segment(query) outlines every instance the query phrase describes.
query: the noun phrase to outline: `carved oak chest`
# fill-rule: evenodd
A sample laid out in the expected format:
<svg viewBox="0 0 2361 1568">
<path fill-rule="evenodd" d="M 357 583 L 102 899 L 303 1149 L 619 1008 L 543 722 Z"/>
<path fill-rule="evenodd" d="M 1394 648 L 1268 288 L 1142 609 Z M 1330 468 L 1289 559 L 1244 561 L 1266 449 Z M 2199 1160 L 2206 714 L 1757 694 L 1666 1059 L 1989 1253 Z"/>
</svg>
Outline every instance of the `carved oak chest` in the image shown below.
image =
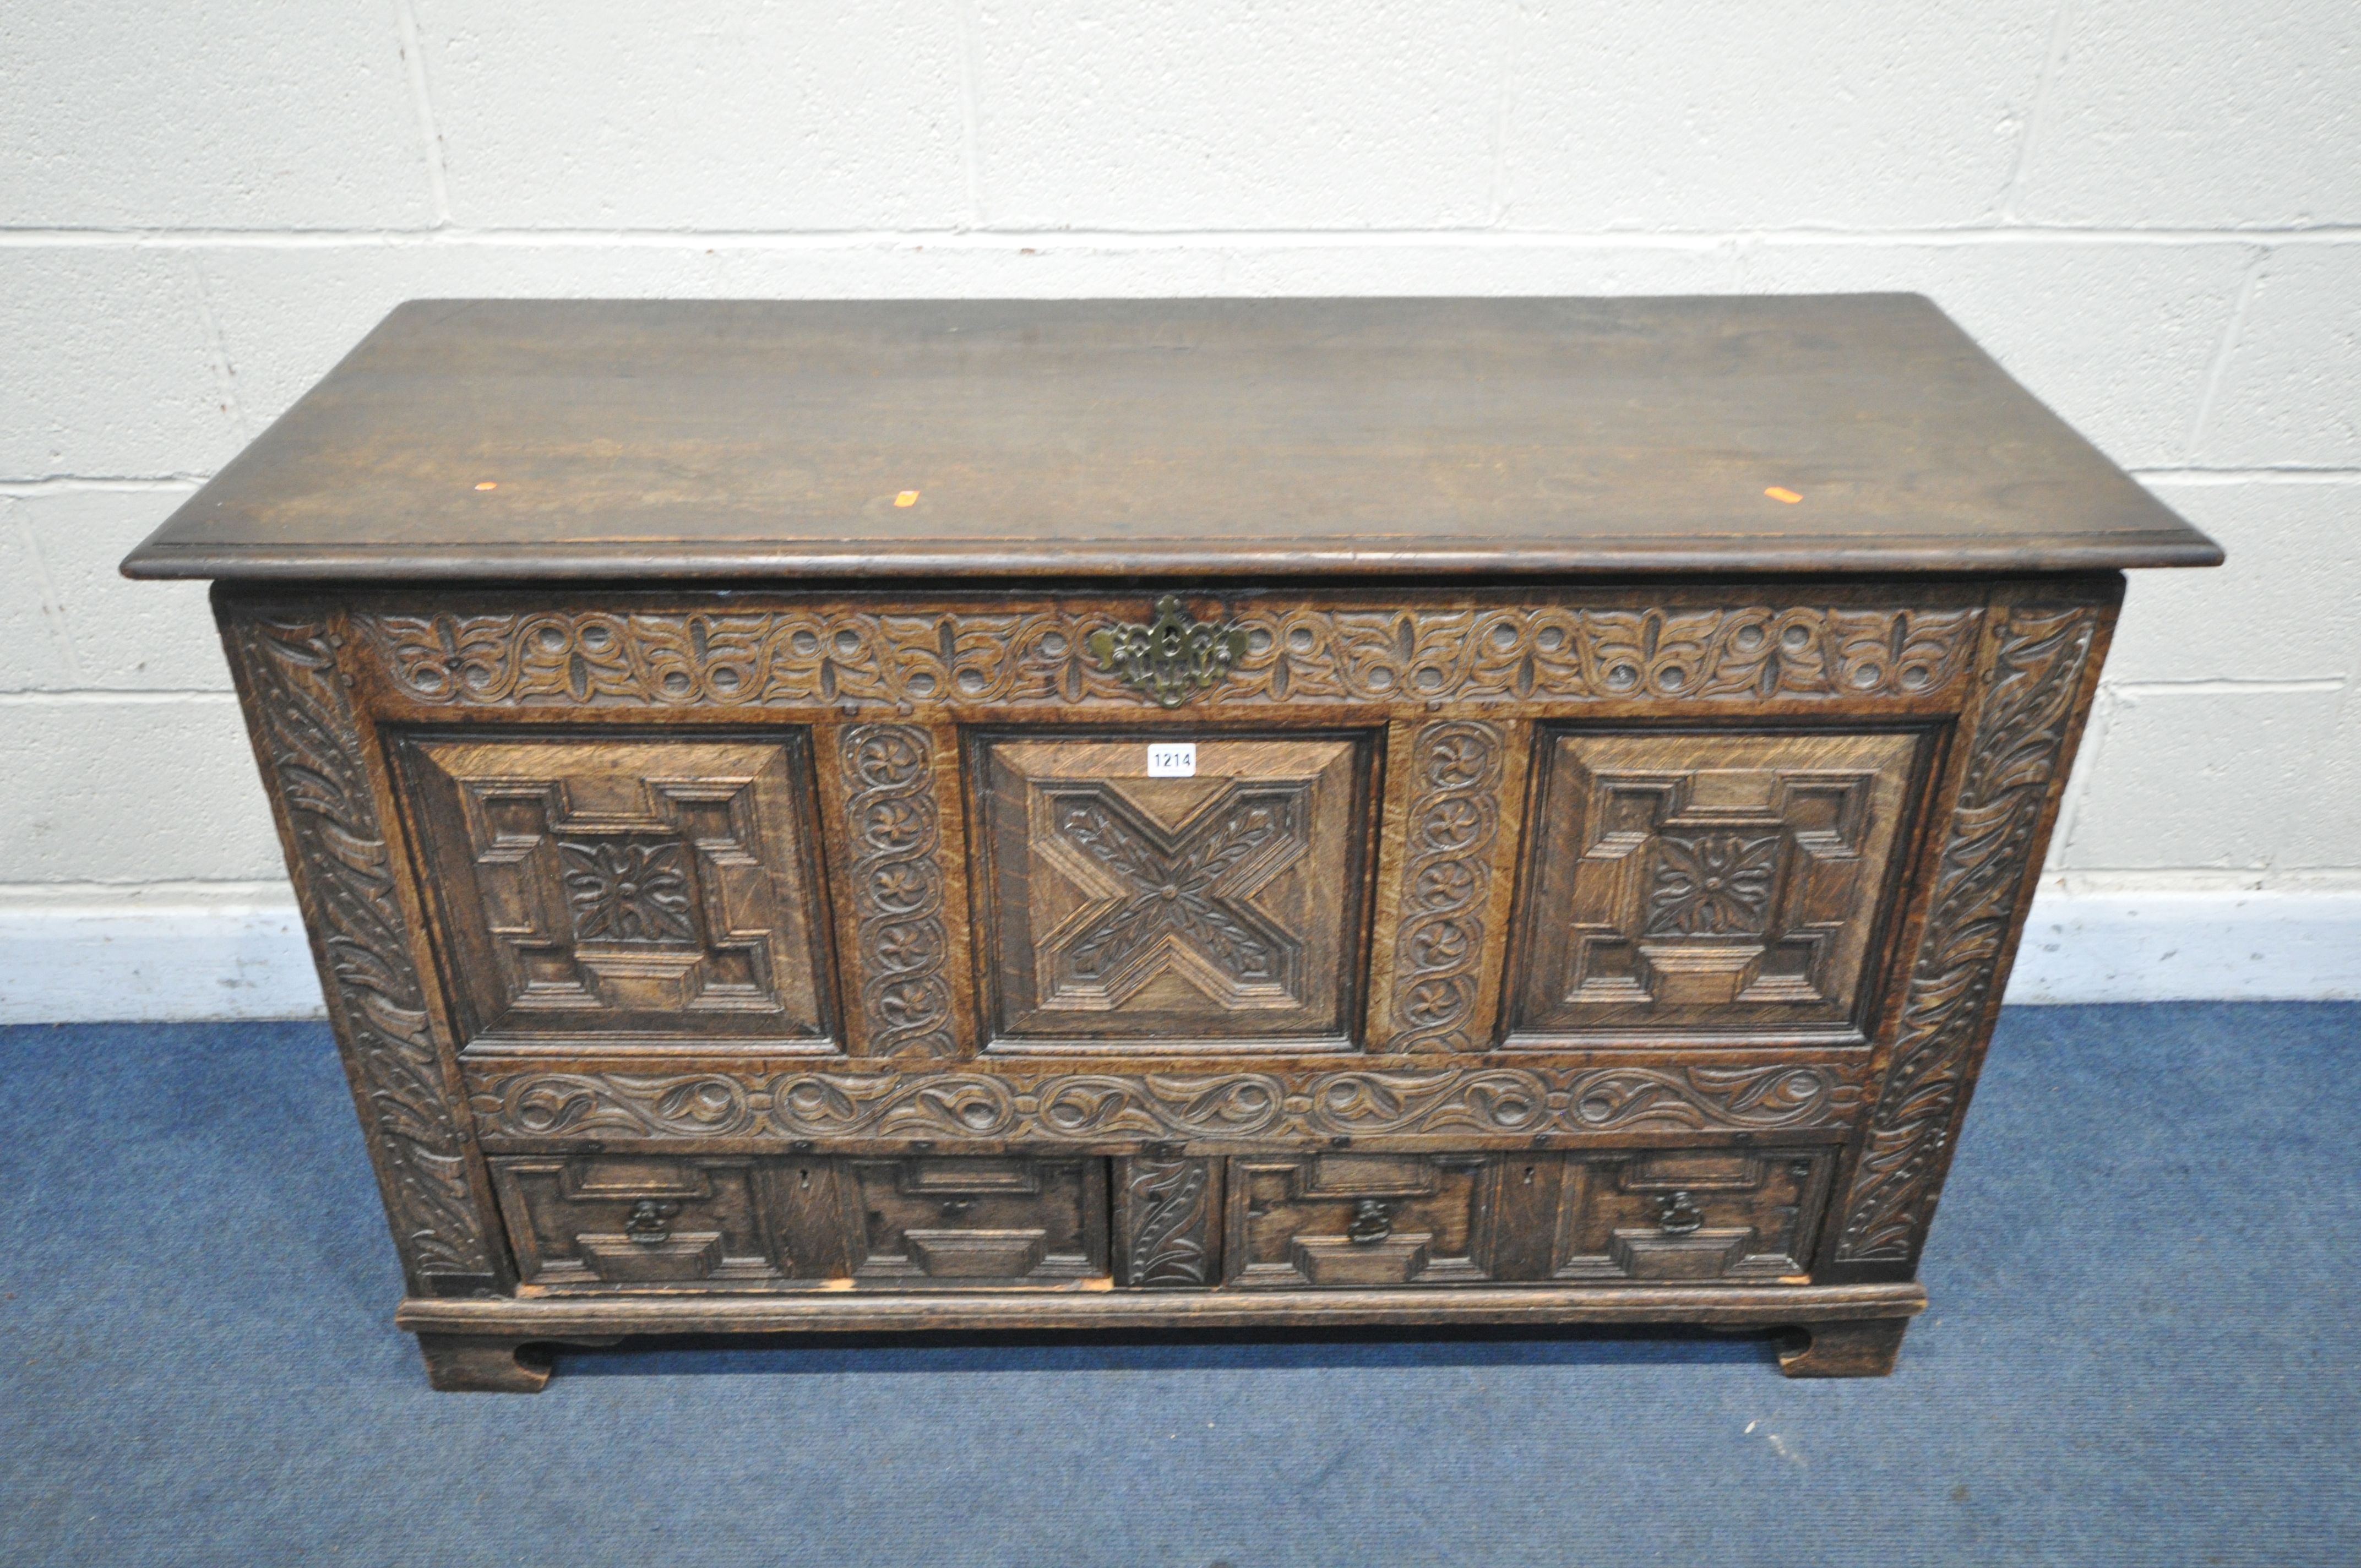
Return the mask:
<svg viewBox="0 0 2361 1568">
<path fill-rule="evenodd" d="M 1799 1331 L 1791 1374 L 1882 1374 L 1925 1296 L 1914 1277 L 2120 598 L 2122 566 L 2212 564 L 2220 553 L 2048 414 L 1923 299 L 740 303 L 447 302 L 405 305 L 128 559 L 133 576 L 208 577 L 409 1288 L 399 1311 L 441 1388 L 538 1388 L 553 1345 L 659 1332 L 1666 1321 Z"/>
</svg>

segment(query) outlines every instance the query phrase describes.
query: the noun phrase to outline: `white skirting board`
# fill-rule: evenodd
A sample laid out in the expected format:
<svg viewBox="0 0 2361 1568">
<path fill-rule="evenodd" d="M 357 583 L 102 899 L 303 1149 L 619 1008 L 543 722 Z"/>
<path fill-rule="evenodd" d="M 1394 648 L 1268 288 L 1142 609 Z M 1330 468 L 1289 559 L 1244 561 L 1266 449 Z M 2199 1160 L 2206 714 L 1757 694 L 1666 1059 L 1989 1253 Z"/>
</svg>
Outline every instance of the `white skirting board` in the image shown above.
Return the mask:
<svg viewBox="0 0 2361 1568">
<path fill-rule="evenodd" d="M 2209 892 L 2046 893 L 2037 901 L 2006 998 L 2015 1004 L 2196 999 L 2345 999 L 2361 997 L 2361 892 Z M 291 903 L 256 901 L 231 904 L 165 902 L 0 905 L 0 1024 L 115 1020 L 228 1020 L 319 1016 L 323 1011 L 316 975 L 298 915 Z"/>
</svg>

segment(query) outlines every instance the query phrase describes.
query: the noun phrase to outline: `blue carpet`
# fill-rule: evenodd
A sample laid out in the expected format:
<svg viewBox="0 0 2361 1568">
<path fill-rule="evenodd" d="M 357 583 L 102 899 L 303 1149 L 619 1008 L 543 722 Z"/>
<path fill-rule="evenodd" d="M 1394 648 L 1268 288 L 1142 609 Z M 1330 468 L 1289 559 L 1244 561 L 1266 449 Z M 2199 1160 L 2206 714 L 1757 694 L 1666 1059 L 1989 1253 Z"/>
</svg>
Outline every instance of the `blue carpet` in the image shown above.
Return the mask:
<svg viewBox="0 0 2361 1568">
<path fill-rule="evenodd" d="M 400 1288 L 346 1092 L 322 1025 L 71 1025 L 0 1031 L 0 1554 L 11 1563 L 918 1563 L 1196 1568 L 1293 1564 L 2350 1563 L 2361 1559 L 2361 1334 L 2350 1305 L 2361 1219 L 2361 1005 L 2183 1005 L 2015 1010 L 2005 1014 L 1924 1274 L 1934 1299 L 1890 1381 L 1787 1382 L 1765 1342 L 1656 1337 L 772 1343 L 750 1352 L 686 1345 L 570 1354 L 540 1397 L 433 1396 L 389 1312 Z"/>
</svg>

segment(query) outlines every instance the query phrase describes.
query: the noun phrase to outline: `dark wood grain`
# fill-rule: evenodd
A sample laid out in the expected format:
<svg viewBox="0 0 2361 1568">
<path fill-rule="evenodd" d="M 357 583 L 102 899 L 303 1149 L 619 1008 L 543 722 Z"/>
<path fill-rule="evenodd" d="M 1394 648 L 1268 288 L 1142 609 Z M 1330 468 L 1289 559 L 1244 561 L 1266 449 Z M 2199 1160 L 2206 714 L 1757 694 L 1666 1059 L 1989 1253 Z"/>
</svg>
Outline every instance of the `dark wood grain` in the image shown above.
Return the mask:
<svg viewBox="0 0 2361 1568">
<path fill-rule="evenodd" d="M 745 302 L 445 301 L 406 304 L 130 557 L 134 576 L 331 579 L 841 576 L 1424 576 L 1439 572 L 2069 569 L 2213 563 L 2220 553 L 2037 402 L 1923 297 L 1880 296 L 1686 299 Z"/>
</svg>

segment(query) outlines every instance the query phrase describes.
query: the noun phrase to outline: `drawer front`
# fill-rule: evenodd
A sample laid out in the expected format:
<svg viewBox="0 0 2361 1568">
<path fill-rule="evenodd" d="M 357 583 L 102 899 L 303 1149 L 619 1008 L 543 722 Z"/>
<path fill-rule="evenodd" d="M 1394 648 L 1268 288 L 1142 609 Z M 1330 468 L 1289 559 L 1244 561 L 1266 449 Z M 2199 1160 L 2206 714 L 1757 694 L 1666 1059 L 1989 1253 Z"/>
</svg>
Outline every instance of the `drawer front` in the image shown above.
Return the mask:
<svg viewBox="0 0 2361 1568">
<path fill-rule="evenodd" d="M 1927 732 L 1663 733 L 1582 730 L 1544 734 L 1526 889 L 1520 901 L 1510 1045 L 1538 1047 L 1553 1035 L 1623 1042 L 1666 1036 L 1742 1034 L 1860 1040 L 1864 1035 L 1879 948 L 1890 929 L 1911 817 L 1930 746 Z"/>
<path fill-rule="evenodd" d="M 1795 1279 L 1805 1274 L 1828 1195 L 1833 1151 L 1675 1150 L 1620 1155 L 1566 1157 L 1553 1252 L 1553 1277 L 1572 1280 L 1626 1280 L 1643 1283 L 1763 1282 Z"/>
<path fill-rule="evenodd" d="M 832 1050 L 834 1008 L 811 818 L 814 790 L 806 737 L 796 731 L 758 740 L 508 736 L 407 736 L 395 743 L 396 762 L 451 959 L 447 967 L 465 1041 L 566 1048 L 680 1040 L 811 1051 Z"/>
<path fill-rule="evenodd" d="M 1375 745 L 1370 734 L 1238 736 L 1177 729 L 1087 737 L 988 737 L 974 742 L 971 759 L 987 867 L 983 872 L 982 989 L 994 997 L 992 1050 L 1210 1051 L 1340 1047 L 1348 1042 L 1364 951 L 1362 910 L 1374 828 L 1369 803 Z"/>
<path fill-rule="evenodd" d="M 751 1160 L 586 1157 L 567 1158 L 494 1160 L 492 1175 L 525 1285 L 553 1291 L 649 1288 L 757 1289 L 774 1288 L 786 1277 L 776 1264 L 758 1190 L 769 1173 Z"/>
<path fill-rule="evenodd" d="M 1106 1162 L 1100 1159 L 916 1157 L 902 1160 L 845 1160 L 842 1171 L 855 1284 L 971 1286 L 1058 1283 L 1108 1277 Z"/>
<path fill-rule="evenodd" d="M 1273 1160 L 1235 1158 L 1229 1162 L 1226 1282 L 1242 1288 L 1366 1288 L 1485 1282 L 1495 1277 L 1485 1257 L 1489 1249 L 1489 1194 L 1495 1164 L 1485 1157 L 1340 1154 Z"/>
</svg>

